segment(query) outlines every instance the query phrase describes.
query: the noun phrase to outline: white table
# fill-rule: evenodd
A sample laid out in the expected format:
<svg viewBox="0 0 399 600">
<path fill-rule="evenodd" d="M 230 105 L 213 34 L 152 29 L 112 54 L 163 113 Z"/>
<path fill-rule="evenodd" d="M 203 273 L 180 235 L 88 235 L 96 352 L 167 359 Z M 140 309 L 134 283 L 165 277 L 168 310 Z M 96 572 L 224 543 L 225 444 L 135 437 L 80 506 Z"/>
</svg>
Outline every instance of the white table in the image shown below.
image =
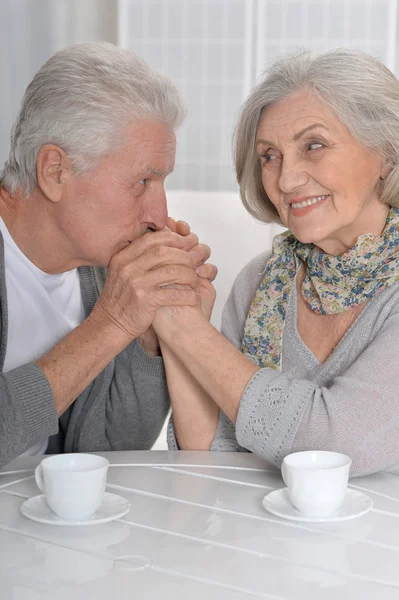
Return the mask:
<svg viewBox="0 0 399 600">
<path fill-rule="evenodd" d="M 367 492 L 374 501 L 374 509 L 363 517 L 342 523 L 318 524 L 293 523 L 274 517 L 262 508 L 262 499 L 267 492 L 283 486 L 279 473 L 251 454 L 150 451 L 103 453 L 111 462 L 108 479 L 108 490 L 130 499 L 132 509 L 126 516 L 116 522 L 86 527 L 54 527 L 30 521 L 21 515 L 20 507 L 25 499 L 38 493 L 32 474 L 38 458 L 20 458 L 9 464 L 0 475 L 0 600 L 142 600 L 164 598 L 174 600 L 248 600 L 252 598 L 310 600 L 382 600 L 399 598 L 399 476 L 381 474 L 351 481 L 352 486 Z"/>
</svg>

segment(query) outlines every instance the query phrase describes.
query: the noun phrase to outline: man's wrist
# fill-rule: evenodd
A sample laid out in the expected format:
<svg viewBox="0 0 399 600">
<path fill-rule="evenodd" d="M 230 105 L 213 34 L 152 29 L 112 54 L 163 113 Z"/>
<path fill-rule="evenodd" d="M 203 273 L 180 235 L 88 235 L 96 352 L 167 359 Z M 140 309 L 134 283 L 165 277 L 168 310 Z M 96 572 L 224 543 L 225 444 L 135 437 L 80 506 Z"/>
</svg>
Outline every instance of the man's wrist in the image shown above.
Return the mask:
<svg viewBox="0 0 399 600">
<path fill-rule="evenodd" d="M 123 349 L 132 342 L 135 338 L 115 323 L 105 315 L 94 309 L 85 321 L 86 325 L 94 332 L 96 331 L 100 332 L 102 336 L 104 336 L 108 344 L 119 346 Z"/>
</svg>

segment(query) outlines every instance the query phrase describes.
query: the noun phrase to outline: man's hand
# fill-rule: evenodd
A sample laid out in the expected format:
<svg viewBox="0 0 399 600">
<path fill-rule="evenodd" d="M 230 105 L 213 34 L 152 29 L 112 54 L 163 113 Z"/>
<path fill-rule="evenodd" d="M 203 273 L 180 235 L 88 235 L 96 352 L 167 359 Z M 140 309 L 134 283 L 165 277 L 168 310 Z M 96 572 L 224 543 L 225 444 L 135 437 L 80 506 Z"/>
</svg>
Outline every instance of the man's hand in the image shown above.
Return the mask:
<svg viewBox="0 0 399 600">
<path fill-rule="evenodd" d="M 156 232 L 148 232 L 133 242 L 127 247 L 113 256 L 110 263 L 108 276 L 102 293 L 92 312 L 92 319 L 98 319 L 110 322 L 127 334 L 131 339 L 135 339 L 148 330 L 158 308 L 166 306 L 195 306 L 198 302 L 197 290 L 198 277 L 195 271 L 194 257 L 186 249 L 198 247 L 198 238 L 189 232 L 186 236 L 167 230 Z"/>
<path fill-rule="evenodd" d="M 215 297 L 215 292 L 213 287 L 210 282 L 215 278 L 217 271 L 216 266 L 209 264 L 204 264 L 210 255 L 210 249 L 207 245 L 199 243 L 197 236 L 191 233 L 189 225 L 183 221 L 179 221 L 169 218 L 165 231 L 171 231 L 183 237 L 184 241 L 182 249 L 190 255 L 193 261 L 193 266 L 198 274 L 197 295 L 197 302 L 205 316 L 210 319 Z M 152 326 L 139 336 L 139 342 L 147 354 L 153 355 L 160 355 L 161 353 L 157 336 Z M 173 289 L 184 288 L 179 284 L 172 284 Z"/>
<path fill-rule="evenodd" d="M 176 232 L 182 236 L 187 236 L 187 243 L 185 248 L 192 257 L 195 265 L 196 272 L 199 278 L 198 281 L 199 305 L 205 317 L 210 320 L 216 295 L 213 285 L 210 283 L 217 277 L 217 269 L 215 265 L 204 263 L 210 258 L 211 251 L 208 245 L 198 243 L 198 237 L 195 245 L 195 238 L 191 237 L 190 231 L 190 227 L 185 221 L 176 221 L 169 216 L 167 226 L 170 230 Z"/>
</svg>

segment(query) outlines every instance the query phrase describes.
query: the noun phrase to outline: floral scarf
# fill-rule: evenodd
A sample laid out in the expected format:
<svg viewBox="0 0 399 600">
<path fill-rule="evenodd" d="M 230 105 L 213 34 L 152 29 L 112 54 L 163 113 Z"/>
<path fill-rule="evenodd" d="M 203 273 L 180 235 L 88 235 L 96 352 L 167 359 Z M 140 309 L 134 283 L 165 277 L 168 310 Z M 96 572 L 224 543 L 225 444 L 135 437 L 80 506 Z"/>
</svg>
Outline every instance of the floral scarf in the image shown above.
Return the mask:
<svg viewBox="0 0 399 600">
<path fill-rule="evenodd" d="M 289 299 L 299 269 L 305 263 L 306 271 L 302 284 L 302 296 L 314 312 L 321 314 L 338 314 L 364 302 L 399 280 L 399 208 L 391 208 L 385 228 L 381 235 L 365 234 L 359 237 L 355 246 L 339 256 L 328 255 L 315 245 L 300 243 L 289 230 L 276 236 L 273 242 L 273 252 L 265 267 L 264 276 L 255 294 L 245 324 L 242 351 L 245 356 L 261 367 L 268 367 L 281 370 L 282 339 Z"/>
</svg>

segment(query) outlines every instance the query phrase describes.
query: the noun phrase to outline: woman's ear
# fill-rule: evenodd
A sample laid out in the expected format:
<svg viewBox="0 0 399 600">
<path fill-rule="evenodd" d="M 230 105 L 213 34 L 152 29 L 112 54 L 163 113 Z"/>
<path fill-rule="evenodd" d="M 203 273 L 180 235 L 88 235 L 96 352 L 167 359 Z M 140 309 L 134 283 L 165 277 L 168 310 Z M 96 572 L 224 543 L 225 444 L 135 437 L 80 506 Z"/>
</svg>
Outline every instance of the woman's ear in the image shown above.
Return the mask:
<svg viewBox="0 0 399 600">
<path fill-rule="evenodd" d="M 393 166 L 390 160 L 384 157 L 383 156 L 381 164 L 380 181 L 384 181 L 388 176 L 391 171 Z"/>
<path fill-rule="evenodd" d="M 62 198 L 65 186 L 72 172 L 70 163 L 64 150 L 57 146 L 52 144 L 45 144 L 40 149 L 38 155 L 36 164 L 38 185 L 44 195 L 52 202 L 59 202 Z"/>
</svg>

